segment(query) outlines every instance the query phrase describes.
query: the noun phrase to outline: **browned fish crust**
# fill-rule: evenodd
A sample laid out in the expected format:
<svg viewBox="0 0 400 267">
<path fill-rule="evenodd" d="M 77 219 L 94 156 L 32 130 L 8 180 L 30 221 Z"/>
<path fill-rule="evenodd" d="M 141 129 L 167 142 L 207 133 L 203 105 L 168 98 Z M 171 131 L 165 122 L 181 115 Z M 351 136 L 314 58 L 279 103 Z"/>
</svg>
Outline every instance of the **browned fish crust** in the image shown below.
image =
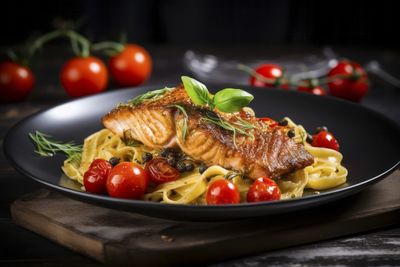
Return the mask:
<svg viewBox="0 0 400 267">
<path fill-rule="evenodd" d="M 237 134 L 235 140 L 231 131 L 226 130 L 215 124 L 208 122 L 203 119 L 210 111 L 193 104 L 182 86 L 179 86 L 158 99 L 144 102 L 135 106 L 121 106 L 114 109 L 108 114 L 103 117 L 103 125 L 121 138 L 129 138 L 137 140 L 152 148 L 178 147 L 189 156 L 208 165 L 216 164 L 226 168 L 242 172 L 251 178 L 255 179 L 262 176 L 277 178 L 281 176 L 303 168 L 312 164 L 314 159 L 311 154 L 306 151 L 303 144 L 294 142 L 287 134 L 289 128 L 281 126 L 271 128 L 265 122 L 261 121 L 250 115 L 245 116 L 241 114 L 241 119 L 252 124 L 256 128 L 248 130 L 250 136 Z M 178 104 L 183 106 L 188 114 L 188 130 L 184 141 L 182 134 L 182 128 L 184 124 L 184 115 L 176 108 L 170 106 Z M 226 121 L 234 122 L 238 120 L 235 115 L 217 112 L 210 115 L 222 117 Z"/>
</svg>

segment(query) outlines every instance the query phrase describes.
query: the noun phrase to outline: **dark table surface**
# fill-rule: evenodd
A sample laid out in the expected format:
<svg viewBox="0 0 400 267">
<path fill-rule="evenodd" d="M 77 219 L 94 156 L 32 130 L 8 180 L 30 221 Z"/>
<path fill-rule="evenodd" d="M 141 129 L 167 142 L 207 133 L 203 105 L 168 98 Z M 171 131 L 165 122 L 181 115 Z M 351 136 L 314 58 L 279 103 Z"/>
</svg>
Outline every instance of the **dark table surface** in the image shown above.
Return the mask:
<svg viewBox="0 0 400 267">
<path fill-rule="evenodd" d="M 285 249 L 218 263 L 210 263 L 210 266 L 356 266 L 400 266 L 400 223 L 391 227 L 322 242 Z M 1 148 L 0 153 L 0 266 L 99 266 L 97 262 L 66 249 L 36 234 L 19 227 L 11 221 L 9 208 L 11 203 L 21 195 L 39 189 L 39 185 L 17 173 L 8 163 Z M 26 102 L 15 104 L 0 104 L 0 139 L 2 140 L 8 129 L 24 117 L 39 110 L 69 100 L 59 83 L 58 74 L 63 62 L 68 58 L 69 54 L 59 47 L 49 47 L 33 65 L 37 80 L 34 91 Z M 180 76 L 189 72 L 183 68 L 182 59 L 186 48 L 168 47 L 149 47 L 154 60 L 154 68 L 153 75 L 146 85 L 170 85 L 178 81 Z M 360 103 L 386 115 L 400 124 L 400 88 L 395 88 L 377 77 L 371 76 L 372 84 L 369 95 Z M 321 48 L 258 47 L 232 48 L 227 49 L 222 47 L 206 47 L 198 50 L 237 59 L 274 58 L 286 55 L 308 55 L 321 52 Z M 336 47 L 334 52 L 343 57 L 347 57 L 363 63 L 373 60 L 377 60 L 381 66 L 394 75 L 400 77 L 400 52 L 356 47 L 350 48 Z M 111 83 L 110 88 L 115 88 Z"/>
</svg>

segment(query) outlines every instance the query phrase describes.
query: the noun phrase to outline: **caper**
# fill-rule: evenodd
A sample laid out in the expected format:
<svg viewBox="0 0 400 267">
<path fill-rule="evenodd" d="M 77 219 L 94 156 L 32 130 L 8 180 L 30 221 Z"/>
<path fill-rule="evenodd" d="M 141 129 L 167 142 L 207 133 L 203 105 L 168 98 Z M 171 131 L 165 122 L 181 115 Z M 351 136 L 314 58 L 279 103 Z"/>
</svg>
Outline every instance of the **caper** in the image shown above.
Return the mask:
<svg viewBox="0 0 400 267">
<path fill-rule="evenodd" d="M 142 162 L 145 163 L 149 161 L 153 158 L 153 155 L 152 154 L 148 152 L 144 152 L 142 156 Z"/>
<path fill-rule="evenodd" d="M 120 161 L 121 160 L 117 157 L 111 157 L 109 160 L 109 162 L 113 167 L 117 165 Z"/>
</svg>

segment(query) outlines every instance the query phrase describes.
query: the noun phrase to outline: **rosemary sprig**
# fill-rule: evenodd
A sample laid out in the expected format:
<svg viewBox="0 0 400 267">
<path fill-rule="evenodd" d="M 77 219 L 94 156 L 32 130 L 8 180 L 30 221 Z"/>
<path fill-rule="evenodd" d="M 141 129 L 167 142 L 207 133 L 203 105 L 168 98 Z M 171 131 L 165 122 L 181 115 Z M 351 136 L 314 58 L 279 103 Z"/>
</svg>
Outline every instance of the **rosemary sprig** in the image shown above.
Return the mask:
<svg viewBox="0 0 400 267">
<path fill-rule="evenodd" d="M 50 136 L 39 131 L 34 132 L 36 133 L 29 133 L 29 136 L 34 143 L 35 143 L 36 147 L 35 153 L 43 157 L 50 157 L 54 155 L 59 152 L 61 152 L 67 155 L 70 161 L 80 160 L 81 155 L 82 151 L 82 145 L 77 145 L 73 142 L 62 143 L 58 141 L 52 140 Z"/>
<path fill-rule="evenodd" d="M 132 105 L 137 105 L 142 103 L 147 100 L 155 99 L 163 95 L 169 91 L 173 89 L 174 88 L 170 88 L 166 87 L 165 88 L 151 91 L 148 92 L 138 96 L 132 99 L 127 101 L 127 104 Z"/>
<path fill-rule="evenodd" d="M 246 130 L 251 129 L 255 129 L 256 127 L 255 125 L 250 123 L 251 122 L 246 121 L 241 118 L 237 116 L 234 117 L 238 120 L 232 123 L 234 124 L 241 128 L 242 129 Z"/>
<path fill-rule="evenodd" d="M 248 122 L 238 117 L 236 117 L 237 121 L 235 122 L 230 122 L 225 120 L 216 114 L 210 112 L 206 112 L 206 116 L 201 119 L 207 122 L 212 123 L 224 129 L 232 132 L 233 134 L 233 140 L 235 147 L 237 146 L 236 141 L 236 137 L 237 133 L 254 138 L 254 135 L 246 131 L 255 128 L 255 126 Z"/>
<path fill-rule="evenodd" d="M 188 115 L 185 109 L 182 105 L 176 104 L 168 106 L 170 107 L 174 107 L 178 109 L 183 115 L 184 116 L 183 121 L 182 132 L 182 136 L 183 142 L 185 142 L 186 136 L 188 129 Z"/>
</svg>

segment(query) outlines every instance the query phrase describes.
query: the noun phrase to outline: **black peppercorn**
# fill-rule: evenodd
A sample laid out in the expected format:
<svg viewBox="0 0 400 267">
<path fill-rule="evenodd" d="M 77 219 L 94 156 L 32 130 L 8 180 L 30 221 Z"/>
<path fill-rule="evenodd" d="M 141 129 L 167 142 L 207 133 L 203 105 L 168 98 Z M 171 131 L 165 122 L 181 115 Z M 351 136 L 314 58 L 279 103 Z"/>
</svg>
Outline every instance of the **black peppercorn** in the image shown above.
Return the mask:
<svg viewBox="0 0 400 267">
<path fill-rule="evenodd" d="M 176 165 L 176 169 L 181 173 L 185 172 L 186 170 L 186 165 L 184 161 L 178 161 Z"/>
<path fill-rule="evenodd" d="M 177 152 L 176 154 L 176 158 L 178 161 L 183 160 L 187 159 L 186 158 L 186 155 L 181 151 L 182 152 Z"/>
<path fill-rule="evenodd" d="M 149 161 L 153 158 L 153 155 L 152 154 L 148 152 L 144 152 L 142 156 L 142 162 L 145 163 Z"/>
<path fill-rule="evenodd" d="M 278 124 L 281 126 L 287 126 L 288 125 L 288 121 L 285 119 L 281 119 L 283 120 L 280 120 Z"/>
<path fill-rule="evenodd" d="M 117 157 L 111 157 L 109 160 L 109 162 L 113 167 L 117 165 L 120 161 L 121 160 Z"/>
<path fill-rule="evenodd" d="M 318 133 L 322 131 L 326 131 L 327 133 L 328 129 L 326 126 L 321 126 L 316 128 L 316 133 Z"/>
<path fill-rule="evenodd" d="M 292 129 L 288 131 L 287 134 L 289 138 L 293 138 L 295 135 L 295 133 L 293 129 Z"/>
<path fill-rule="evenodd" d="M 175 167 L 175 166 L 177 162 L 175 155 L 171 154 L 170 154 L 165 158 L 167 159 L 167 163 L 172 166 Z"/>
<path fill-rule="evenodd" d="M 208 169 L 207 164 L 206 166 L 203 162 L 199 167 L 199 170 L 200 174 L 201 174 Z"/>
<path fill-rule="evenodd" d="M 173 148 L 169 147 L 164 149 L 163 149 L 160 154 L 161 157 L 168 157 L 168 155 L 175 155 L 177 151 Z"/>
<path fill-rule="evenodd" d="M 306 143 L 307 141 L 310 145 L 312 143 L 313 139 L 311 135 L 309 134 L 307 134 Z"/>
<path fill-rule="evenodd" d="M 194 170 L 194 163 L 191 161 L 185 161 L 185 169 L 188 173 L 189 172 Z"/>
</svg>

